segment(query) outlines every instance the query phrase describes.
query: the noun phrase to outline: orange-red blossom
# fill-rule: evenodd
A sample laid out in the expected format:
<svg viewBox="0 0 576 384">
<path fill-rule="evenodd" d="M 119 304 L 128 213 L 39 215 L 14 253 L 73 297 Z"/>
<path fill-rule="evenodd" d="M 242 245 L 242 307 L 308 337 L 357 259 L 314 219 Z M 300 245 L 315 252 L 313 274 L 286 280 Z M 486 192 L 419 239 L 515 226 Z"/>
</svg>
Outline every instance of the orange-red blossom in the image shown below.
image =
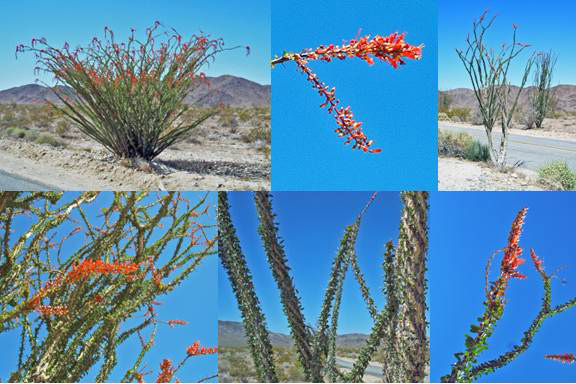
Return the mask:
<svg viewBox="0 0 576 384">
<path fill-rule="evenodd" d="M 535 249 L 531 249 L 531 257 L 534 265 L 536 269 L 540 274 L 544 276 L 545 274 L 542 260 L 539 259 L 534 250 Z"/>
<path fill-rule="evenodd" d="M 54 290 L 61 286 L 62 282 L 62 277 L 60 276 L 53 282 L 47 282 L 44 287 L 39 290 L 33 297 L 33 298 L 29 300 L 26 306 L 29 309 L 34 309 L 40 306 L 41 300 Z"/>
<path fill-rule="evenodd" d="M 218 349 L 217 347 L 211 348 L 200 347 L 200 343 L 198 342 L 193 342 L 195 343 L 191 346 L 187 348 L 186 352 L 188 356 L 207 355 L 213 354 L 217 354 L 218 353 Z"/>
<path fill-rule="evenodd" d="M 367 138 L 363 132 L 361 127 L 362 123 L 354 120 L 354 116 L 349 107 L 338 107 L 339 101 L 335 97 L 335 88 L 330 89 L 328 86 L 318 80 L 316 76 L 307 66 L 307 61 L 296 54 L 294 60 L 302 72 L 307 75 L 307 79 L 312 83 L 313 88 L 317 89 L 320 95 L 325 97 L 325 101 L 321 106 L 321 108 L 328 106 L 328 112 L 334 116 L 339 127 L 335 131 L 339 137 L 347 137 L 345 144 L 348 144 L 354 140 L 353 149 L 359 149 L 369 153 L 380 153 L 381 149 L 369 149 L 373 142 Z"/>
<path fill-rule="evenodd" d="M 188 325 L 189 323 L 184 321 L 178 320 L 168 320 L 167 323 L 170 327 L 175 327 L 177 325 Z"/>
<path fill-rule="evenodd" d="M 169 359 L 164 359 L 160 366 L 160 372 L 156 380 L 156 383 L 168 383 L 171 381 L 174 374 L 174 369 L 172 363 Z"/>
<path fill-rule="evenodd" d="M 120 263 L 116 262 L 112 263 L 107 263 L 100 260 L 84 260 L 83 262 L 75 266 L 68 274 L 66 278 L 67 283 L 73 283 L 84 279 L 93 274 L 118 274 L 129 275 L 138 272 L 139 268 L 143 263 L 133 264 L 135 263 Z"/>
<path fill-rule="evenodd" d="M 35 306 L 34 310 L 44 316 L 48 316 L 52 315 L 57 316 L 64 316 L 68 314 L 69 312 L 68 308 L 67 308 L 63 306 Z"/>
<path fill-rule="evenodd" d="M 349 107 L 338 107 L 339 100 L 335 98 L 335 88 L 330 88 L 318 80 L 316 75 L 308 68 L 307 62 L 311 60 L 319 60 L 329 62 L 334 59 L 359 58 L 371 65 L 374 64 L 374 58 L 386 62 L 395 68 L 404 63 L 404 58 L 417 60 L 421 58 L 422 45 L 418 46 L 413 46 L 404 42 L 404 34 L 395 33 L 385 37 L 377 36 L 371 39 L 369 35 L 357 40 L 352 40 L 341 46 L 330 45 L 326 47 L 321 46 L 313 50 L 304 50 L 301 54 L 291 55 L 290 59 L 294 60 L 302 72 L 307 76 L 307 80 L 311 82 L 313 86 L 326 101 L 320 107 L 328 107 L 328 112 L 334 116 L 339 127 L 335 131 L 339 137 L 346 137 L 345 145 L 354 142 L 353 149 L 359 149 L 368 153 L 380 153 L 381 149 L 370 149 L 373 142 L 366 137 L 361 128 L 362 123 L 356 121 Z"/>
<path fill-rule="evenodd" d="M 547 359 L 559 361 L 566 364 L 571 364 L 576 362 L 576 357 L 574 354 L 570 353 L 569 354 L 551 355 L 546 355 L 545 358 Z"/>
<path fill-rule="evenodd" d="M 139 268 L 143 263 L 136 264 L 130 263 L 108 263 L 98 260 L 84 260 L 82 263 L 78 264 L 67 274 L 65 280 L 61 275 L 53 281 L 48 281 L 26 304 L 27 309 L 36 311 L 43 315 L 51 315 L 62 316 L 68 314 L 68 310 L 66 307 L 46 306 L 41 305 L 42 299 L 52 292 L 60 287 L 65 281 L 69 284 L 82 280 L 95 273 L 104 274 L 118 274 L 131 275 L 139 270 Z M 104 299 L 100 296 L 96 295 L 93 300 L 98 303 Z"/>
<path fill-rule="evenodd" d="M 522 251 L 518 244 L 527 211 L 526 207 L 519 212 L 512 225 L 512 227 L 508 241 L 508 246 L 505 248 L 504 255 L 501 266 L 501 276 L 507 280 L 511 278 L 525 279 L 527 277 L 517 272 L 517 268 L 525 262 L 525 260 L 520 258 Z"/>
<path fill-rule="evenodd" d="M 386 62 L 395 68 L 405 63 L 403 58 L 417 60 L 421 59 L 423 45 L 417 46 L 412 46 L 404 41 L 405 34 L 396 33 L 383 37 L 378 35 L 371 39 L 369 35 L 356 40 L 350 40 L 348 43 L 341 46 L 330 45 L 327 47 L 321 46 L 312 51 L 305 51 L 304 54 L 308 60 L 321 60 L 329 62 L 333 59 L 341 59 L 357 57 L 365 61 L 370 65 L 374 64 L 373 57 Z"/>
<path fill-rule="evenodd" d="M 501 265 L 499 279 L 492 283 L 490 289 L 487 293 L 487 304 L 491 307 L 501 305 L 509 280 L 513 278 L 523 279 L 527 278 L 516 270 L 516 269 L 526 261 L 520 258 L 523 249 L 519 247 L 519 241 L 525 217 L 527 212 L 527 208 L 523 208 L 517 215 L 514 221 L 509 235 L 507 247 L 503 249 L 504 253 Z"/>
</svg>

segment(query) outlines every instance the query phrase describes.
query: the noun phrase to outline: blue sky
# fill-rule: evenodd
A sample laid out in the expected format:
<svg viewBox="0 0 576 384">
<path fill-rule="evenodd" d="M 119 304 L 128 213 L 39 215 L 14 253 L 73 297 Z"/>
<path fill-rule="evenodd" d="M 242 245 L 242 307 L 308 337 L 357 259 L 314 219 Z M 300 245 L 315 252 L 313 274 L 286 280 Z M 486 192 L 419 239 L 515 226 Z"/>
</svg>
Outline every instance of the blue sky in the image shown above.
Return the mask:
<svg viewBox="0 0 576 384">
<path fill-rule="evenodd" d="M 17 61 L 14 54 L 16 46 L 22 43 L 29 44 L 32 38 L 46 37 L 50 44 L 60 48 L 67 40 L 72 47 L 89 43 L 94 36 L 102 36 L 104 27 L 108 26 L 119 36 L 126 39 L 132 27 L 142 33 L 157 20 L 168 26 L 173 27 L 186 37 L 202 31 L 214 37 L 223 37 L 227 46 L 246 45 L 251 46 L 251 56 L 246 56 L 243 49 L 222 53 L 211 66 L 204 69 L 207 75 L 214 76 L 228 74 L 239 76 L 264 84 L 270 84 L 269 58 L 270 54 L 270 0 L 255 0 L 248 2 L 239 2 L 231 0 L 208 2 L 177 0 L 166 2 L 151 0 L 104 0 L 96 2 L 88 2 L 67 0 L 59 1 L 57 5 L 52 2 L 36 0 L 21 0 L 19 1 L 3 1 L 0 16 L 0 90 L 35 82 L 36 77 L 34 74 L 35 60 L 32 54 L 20 55 Z M 50 79 L 42 78 L 45 82 Z"/>
<path fill-rule="evenodd" d="M 362 122 L 365 135 L 374 141 L 373 148 L 382 149 L 382 153 L 369 155 L 344 145 L 344 140 L 335 135 L 336 121 L 325 110 L 319 108 L 323 101 L 292 62 L 277 66 L 272 73 L 273 94 L 272 135 L 272 190 L 370 190 L 435 189 L 437 174 L 436 82 L 437 76 L 437 10 L 436 1 L 346 1 L 331 1 L 329 6 L 324 2 L 274 2 L 272 8 L 272 53 L 281 55 L 283 51 L 296 52 L 321 45 L 338 44 L 356 37 L 361 29 L 361 35 L 388 35 L 395 32 L 406 33 L 406 41 L 413 45 L 425 44 L 422 61 L 407 60 L 407 64 L 396 70 L 381 61 L 371 67 L 359 58 L 328 63 L 311 61 L 310 66 L 322 82 L 336 88 L 336 97 L 341 100 L 341 106 L 350 106 L 357 120 Z"/>
<path fill-rule="evenodd" d="M 191 323 L 186 326 L 171 328 L 165 324 L 159 324 L 155 344 L 146 356 L 141 367 L 143 371 L 152 371 L 153 373 L 145 377 L 145 381 L 152 382 L 158 374 L 160 364 L 164 358 L 169 358 L 177 365 L 185 356 L 185 349 L 198 339 L 203 346 L 210 347 L 217 346 L 217 281 L 217 256 L 213 255 L 206 258 L 184 282 L 169 294 L 157 298 L 161 305 L 155 308 L 160 320 L 182 320 Z M 176 375 L 183 382 L 192 382 L 217 373 L 217 355 L 192 357 Z M 0 377 L 5 381 L 17 365 L 17 353 L 19 345 L 19 330 L 0 334 L 0 342 L 5 352 L 0 360 Z M 121 346 L 118 351 L 119 363 L 110 377 L 110 382 L 119 382 L 127 370 L 131 368 L 135 358 L 135 351 L 140 351 L 140 344 L 136 336 Z M 100 209 L 109 205 L 112 194 L 104 191 L 97 200 L 85 210 L 93 225 L 98 225 L 102 219 L 96 217 L 101 214 Z M 70 256 L 83 242 L 84 237 L 80 234 L 67 241 L 63 256 Z M 31 224 L 31 218 L 17 221 L 15 237 Z M 203 193 L 184 193 L 182 197 L 196 201 L 205 195 Z M 93 382 L 98 372 L 99 364 L 97 369 L 93 369 L 82 381 Z M 68 233 L 77 225 L 67 222 L 58 233 Z M 200 220 L 205 224 L 214 223 L 214 208 L 209 215 Z M 174 251 L 174 244 L 168 246 L 160 261 Z M 68 201 L 77 193 L 67 193 L 62 201 Z M 215 205 L 215 195 L 211 194 L 208 201 L 211 206 Z M 209 229 L 209 236 L 215 236 L 215 229 Z M 146 338 L 151 328 L 142 333 Z M 79 214 L 74 214 L 73 218 L 79 219 Z M 159 228 L 158 237 L 163 233 Z"/>
<path fill-rule="evenodd" d="M 489 349 L 480 356 L 480 363 L 497 357 L 518 343 L 539 310 L 543 292 L 542 283 L 529 258 L 529 251 L 532 246 L 543 261 L 545 270 L 557 276 L 552 283 L 552 306 L 561 304 L 574 297 L 576 282 L 576 266 L 573 242 L 574 236 L 573 218 L 576 214 L 576 195 L 571 193 L 541 192 L 444 192 L 431 194 L 429 274 L 431 302 L 431 352 L 432 382 L 438 382 L 440 377 L 448 373 L 455 360 L 453 354 L 464 350 L 465 334 L 469 333 L 469 328 L 483 312 L 485 279 L 484 272 L 488 258 L 493 252 L 506 246 L 511 224 L 519 210 L 525 207 L 529 208 L 520 242 L 526 263 L 518 269 L 528 279 L 511 281 L 507 294 L 507 303 L 503 316 L 489 341 Z M 544 359 L 545 354 L 576 353 L 576 334 L 573 329 L 576 310 L 572 309 L 546 321 L 528 350 L 509 365 L 483 378 L 483 382 L 574 382 L 575 367 Z M 495 277 L 502 257 L 494 259 L 491 277 Z"/>
<path fill-rule="evenodd" d="M 321 193 L 299 192 L 273 192 L 273 206 L 279 225 L 279 232 L 284 241 L 285 249 L 296 287 L 299 291 L 307 323 L 316 326 L 332 263 L 346 226 L 353 223 L 357 215 L 368 201 L 372 193 L 364 192 L 329 192 Z M 253 194 L 245 192 L 229 193 L 231 213 L 247 261 L 254 278 L 254 283 L 267 319 L 268 330 L 289 334 L 289 329 L 283 312 L 275 282 L 267 265 L 266 256 L 257 231 L 258 221 L 253 201 Z M 399 193 L 385 192 L 379 194 L 365 215 L 360 229 L 357 246 L 358 261 L 377 306 L 381 309 L 385 303 L 381 291 L 383 284 L 383 272 L 381 268 L 386 241 L 393 240 L 396 244 L 401 207 Z M 372 322 L 353 274 L 349 271 L 344 287 L 338 334 L 356 332 L 369 333 Z M 219 269 L 219 319 L 241 321 L 240 312 L 225 271 L 220 264 Z"/>
<path fill-rule="evenodd" d="M 532 52 L 551 50 L 559 56 L 552 84 L 575 84 L 575 78 L 573 69 L 576 65 L 576 52 L 571 48 L 576 28 L 573 18 L 576 11 L 576 3 L 571 1 L 555 0 L 545 2 L 534 0 L 513 0 L 503 1 L 493 0 L 471 1 L 438 0 L 438 84 L 440 91 L 462 87 L 471 88 L 470 80 L 455 51 L 456 47 L 463 50 L 467 34 L 472 31 L 472 22 L 488 9 L 491 15 L 497 15 L 495 23 L 487 33 L 487 41 L 493 48 L 499 48 L 502 43 L 511 43 L 514 23 L 518 26 L 517 35 L 518 41 L 532 45 L 516 59 L 510 70 L 512 83 L 516 84 L 520 82 L 525 63 Z"/>
</svg>

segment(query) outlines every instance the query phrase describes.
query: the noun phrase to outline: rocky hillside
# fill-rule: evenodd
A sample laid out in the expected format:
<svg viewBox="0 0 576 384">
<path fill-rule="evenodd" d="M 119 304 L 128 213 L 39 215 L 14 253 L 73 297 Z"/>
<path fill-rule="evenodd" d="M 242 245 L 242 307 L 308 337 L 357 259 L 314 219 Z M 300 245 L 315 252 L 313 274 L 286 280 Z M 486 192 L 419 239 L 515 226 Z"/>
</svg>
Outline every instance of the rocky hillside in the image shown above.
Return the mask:
<svg viewBox="0 0 576 384">
<path fill-rule="evenodd" d="M 556 112 L 576 112 L 576 85 L 559 85 L 552 88 L 556 98 Z M 450 101 L 450 108 L 468 108 L 474 111 L 477 107 L 477 102 L 473 90 L 465 88 L 459 88 L 451 90 L 438 92 L 441 94 L 447 95 Z M 529 105 L 529 97 L 532 92 L 534 92 L 534 87 L 527 87 L 522 93 L 519 100 L 519 105 L 523 110 L 527 110 Z M 513 95 L 517 91 L 517 87 L 513 86 L 512 93 Z"/>
<path fill-rule="evenodd" d="M 216 77 L 207 77 L 209 84 L 203 84 L 192 90 L 185 100 L 187 104 L 203 107 L 216 106 L 222 104 L 234 107 L 244 107 L 251 106 L 266 107 L 270 105 L 270 86 L 261 84 L 239 77 L 227 75 Z M 11 88 L 6 90 L 0 91 L 0 104 L 7 104 L 11 103 L 22 104 L 42 104 L 48 101 L 55 103 L 59 102 L 53 91 L 47 87 L 36 84 L 29 84 L 23 86 Z M 73 98 L 74 94 L 73 90 L 69 87 L 59 86 L 60 91 Z"/>
<path fill-rule="evenodd" d="M 226 347 L 241 347 L 247 345 L 242 323 L 233 321 L 226 321 L 218 320 L 218 328 L 219 346 Z M 337 336 L 336 342 L 338 347 L 355 348 L 363 346 L 368 336 L 364 334 L 352 333 L 354 334 L 346 334 Z M 293 345 L 291 336 L 285 334 L 270 332 L 269 334 L 270 340 L 272 345 L 278 347 L 289 347 Z"/>
</svg>

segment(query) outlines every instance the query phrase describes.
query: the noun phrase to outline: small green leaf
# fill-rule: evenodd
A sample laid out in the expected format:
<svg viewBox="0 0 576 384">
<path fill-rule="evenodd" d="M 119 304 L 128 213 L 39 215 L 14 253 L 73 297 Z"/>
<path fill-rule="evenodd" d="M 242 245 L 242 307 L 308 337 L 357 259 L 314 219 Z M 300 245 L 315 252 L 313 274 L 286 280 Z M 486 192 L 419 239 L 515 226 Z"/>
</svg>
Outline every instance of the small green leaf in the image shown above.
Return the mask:
<svg viewBox="0 0 576 384">
<path fill-rule="evenodd" d="M 475 339 L 468 335 L 466 335 L 466 340 L 465 344 L 467 348 L 468 349 L 472 348 L 475 342 L 474 340 Z"/>
</svg>

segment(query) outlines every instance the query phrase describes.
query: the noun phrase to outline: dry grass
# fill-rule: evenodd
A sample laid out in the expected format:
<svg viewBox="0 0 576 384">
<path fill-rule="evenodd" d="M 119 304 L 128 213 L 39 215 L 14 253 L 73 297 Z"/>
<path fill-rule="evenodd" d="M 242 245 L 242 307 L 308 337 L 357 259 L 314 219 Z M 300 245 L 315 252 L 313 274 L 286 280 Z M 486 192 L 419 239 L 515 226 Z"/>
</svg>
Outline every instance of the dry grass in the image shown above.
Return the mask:
<svg viewBox="0 0 576 384">
<path fill-rule="evenodd" d="M 190 108 L 184 114 L 181 121 L 185 124 L 193 121 L 209 110 L 216 111 L 216 116 L 208 120 L 205 125 L 191 133 L 185 141 L 196 144 L 218 141 L 224 139 L 228 141 L 238 141 L 254 144 L 259 152 L 269 153 L 271 142 L 270 119 L 270 109 L 261 107 L 241 108 L 225 107 L 221 108 Z M 76 144 L 84 140 L 89 140 L 77 128 L 75 124 L 64 118 L 61 113 L 47 105 L 34 105 L 0 104 L 0 136 L 10 137 L 43 144 L 63 146 Z"/>
</svg>

